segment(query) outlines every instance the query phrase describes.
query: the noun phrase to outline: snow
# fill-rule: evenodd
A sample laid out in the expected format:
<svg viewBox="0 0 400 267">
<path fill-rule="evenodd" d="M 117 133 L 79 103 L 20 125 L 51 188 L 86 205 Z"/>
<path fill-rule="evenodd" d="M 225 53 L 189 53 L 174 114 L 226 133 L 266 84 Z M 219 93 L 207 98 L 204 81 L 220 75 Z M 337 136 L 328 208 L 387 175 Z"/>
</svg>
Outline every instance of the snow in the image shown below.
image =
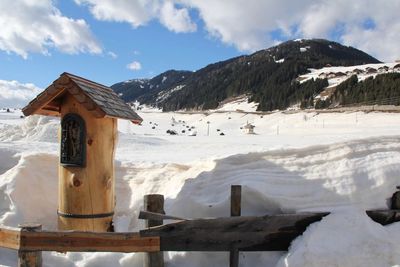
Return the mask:
<svg viewBox="0 0 400 267">
<path fill-rule="evenodd" d="M 303 52 L 301 53 L 306 52 L 308 51 L 309 48 L 310 50 L 310 46 L 305 46 L 307 47 L 300 47 L 300 52 Z"/>
<path fill-rule="evenodd" d="M 277 266 L 281 267 L 286 266 L 340 266 L 344 267 L 361 266 L 394 266 L 400 262 L 400 253 L 392 253 L 400 248 L 398 242 L 400 225 L 396 224 L 386 227 L 384 227 L 370 220 L 362 209 L 351 208 L 340 212 L 336 212 L 329 216 L 323 219 L 321 223 L 313 225 L 307 229 L 303 236 L 294 241 L 291 248 L 291 253 L 281 259 Z M 331 265 L 333 261 L 337 265 Z"/>
<path fill-rule="evenodd" d="M 157 102 L 161 102 L 168 98 L 172 93 L 178 91 L 182 90 L 185 86 L 186 85 L 179 85 L 169 90 L 159 92 L 156 99 Z"/>
<path fill-rule="evenodd" d="M 219 105 L 221 106 L 215 111 L 240 111 L 251 112 L 255 112 L 258 106 L 258 104 L 254 102 L 248 102 L 248 97 L 246 96 L 243 96 L 232 99 L 229 99 Z"/>
<path fill-rule="evenodd" d="M 400 237 L 400 224 L 396 223 L 385 227 L 373 222 L 365 215 L 364 210 L 386 208 L 386 200 L 395 190 L 400 172 L 400 113 L 358 112 L 335 113 L 293 112 L 255 113 L 256 104 L 243 97 L 224 104 L 220 109 L 206 112 L 186 112 L 164 113 L 147 108 L 138 112 L 144 120 L 141 126 L 119 120 L 119 142 L 116 153 L 116 191 L 117 203 L 114 219 L 116 231 L 137 231 L 145 226 L 137 217 L 145 194 L 154 193 L 165 194 L 165 213 L 188 218 L 229 216 L 229 191 L 232 184 L 242 184 L 242 215 L 258 215 L 306 211 L 329 211 L 333 213 L 311 226 L 293 242 L 288 252 L 240 253 L 241 266 L 394 266 L 400 263 L 400 249 L 397 241 Z M 0 111 L 0 224 L 14 226 L 27 221 L 42 222 L 44 229 L 56 229 L 58 144 L 58 118 L 36 116 L 20 118 L 21 112 L 15 110 L 11 113 Z M 142 253 L 70 253 L 44 252 L 44 266 L 142 266 Z M 227 266 L 228 253 L 171 253 L 164 253 L 168 266 L 180 267 Z M 16 252 L 0 249 L 0 265 L 16 266 Z M 255 135 L 247 135 L 239 128 L 248 123 L 255 125 Z M 165 132 L 169 129 L 177 131 L 179 135 L 171 136 Z M 188 127 L 197 132 L 197 136 L 189 136 Z M 220 136 L 217 128 L 224 132 L 226 136 Z M 207 135 L 208 120 L 210 129 Z"/>
</svg>

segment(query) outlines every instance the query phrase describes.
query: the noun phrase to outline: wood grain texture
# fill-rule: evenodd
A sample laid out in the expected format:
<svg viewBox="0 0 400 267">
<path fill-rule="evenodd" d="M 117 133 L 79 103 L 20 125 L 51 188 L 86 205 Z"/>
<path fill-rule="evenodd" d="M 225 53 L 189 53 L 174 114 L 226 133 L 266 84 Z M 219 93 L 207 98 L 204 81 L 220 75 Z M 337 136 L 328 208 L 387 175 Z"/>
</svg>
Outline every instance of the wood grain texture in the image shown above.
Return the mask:
<svg viewBox="0 0 400 267">
<path fill-rule="evenodd" d="M 117 120 L 108 118 L 97 119 L 71 95 L 67 95 L 64 100 L 61 111 L 62 117 L 69 113 L 74 113 L 80 115 L 85 122 L 86 126 L 86 167 L 71 167 L 59 165 L 59 211 L 63 213 L 78 214 L 98 214 L 114 212 L 115 202 L 114 157 L 117 138 Z M 86 219 L 67 218 L 59 217 L 59 230 L 106 231 L 110 229 L 112 220 L 112 216 L 104 218 Z"/>
<path fill-rule="evenodd" d="M 293 239 L 302 234 L 311 223 L 319 221 L 329 213 L 301 213 L 297 214 L 271 215 L 259 217 L 234 217 L 210 219 L 200 219 L 173 223 L 140 231 L 140 235 L 144 237 L 160 236 L 160 247 L 161 251 L 228 251 L 235 249 L 242 251 L 282 251 L 287 250 L 290 243 Z"/>
<path fill-rule="evenodd" d="M 0 247 L 12 249 L 16 249 L 15 250 L 19 249 L 20 241 L 20 231 L 22 231 L 18 228 L 15 228 L 3 226 L 1 226 L 0 229 Z"/>
<path fill-rule="evenodd" d="M 35 251 L 25 250 L 20 248 L 18 251 L 18 267 L 42 267 L 42 251 Z M 21 229 L 21 233 L 42 231 L 41 230 L 43 225 L 37 224 L 23 224 L 25 225 L 20 225 Z"/>
<path fill-rule="evenodd" d="M 160 241 L 158 237 L 140 237 L 138 233 L 114 233 L 92 232 L 57 232 L 43 231 L 41 232 L 23 232 L 21 236 L 21 244 L 20 246 L 22 250 L 38 251 L 81 252 L 151 252 L 160 251 Z"/>
</svg>

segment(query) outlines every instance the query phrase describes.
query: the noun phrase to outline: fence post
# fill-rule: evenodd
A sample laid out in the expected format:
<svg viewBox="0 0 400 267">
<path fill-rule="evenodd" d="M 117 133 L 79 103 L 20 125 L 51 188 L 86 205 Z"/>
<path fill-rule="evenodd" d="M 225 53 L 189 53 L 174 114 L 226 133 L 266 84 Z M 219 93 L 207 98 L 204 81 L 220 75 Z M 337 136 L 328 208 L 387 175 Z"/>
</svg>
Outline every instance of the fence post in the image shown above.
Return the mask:
<svg viewBox="0 0 400 267">
<path fill-rule="evenodd" d="M 42 252 L 40 251 L 25 251 L 19 250 L 18 253 L 18 267 L 42 267 Z M 20 227 L 22 232 L 26 231 L 27 232 L 32 232 L 41 231 L 42 227 L 42 225 L 40 224 L 36 224 L 31 223 L 27 224 L 22 224 L 18 226 Z"/>
<path fill-rule="evenodd" d="M 160 213 L 165 214 L 164 209 L 164 196 L 159 194 L 150 194 L 144 196 L 144 207 L 145 211 Z M 144 267 L 164 267 L 164 261 L 163 252 L 150 252 L 145 254 L 144 263 Z M 151 227 L 160 225 L 164 224 L 162 220 L 146 220 L 146 227 Z"/>
<path fill-rule="evenodd" d="M 231 188 L 231 216 L 240 216 L 241 214 L 241 185 L 232 185 Z M 234 248 L 230 251 L 230 267 L 238 267 L 239 265 L 239 253 L 238 249 Z"/>
</svg>

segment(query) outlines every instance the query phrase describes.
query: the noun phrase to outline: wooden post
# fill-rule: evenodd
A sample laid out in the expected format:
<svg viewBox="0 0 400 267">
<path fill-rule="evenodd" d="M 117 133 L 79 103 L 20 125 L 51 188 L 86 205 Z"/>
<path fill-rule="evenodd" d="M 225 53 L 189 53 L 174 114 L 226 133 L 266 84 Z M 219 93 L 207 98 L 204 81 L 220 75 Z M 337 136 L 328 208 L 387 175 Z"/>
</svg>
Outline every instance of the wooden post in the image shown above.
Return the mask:
<svg viewBox="0 0 400 267">
<path fill-rule="evenodd" d="M 241 185 L 232 185 L 231 188 L 231 216 L 240 216 L 241 214 Z M 239 252 L 237 248 L 233 248 L 230 252 L 230 267 L 238 267 L 239 265 Z"/>
<path fill-rule="evenodd" d="M 144 196 L 144 207 L 145 211 L 160 213 L 165 214 L 164 207 L 164 196 L 159 194 L 150 194 Z M 164 261 L 163 252 L 150 252 L 145 254 L 144 263 L 144 267 L 164 267 Z M 146 220 L 146 227 L 158 226 L 163 224 L 163 220 Z"/>
<path fill-rule="evenodd" d="M 392 195 L 391 202 L 391 209 L 400 209 L 400 186 L 397 186 L 398 191 L 397 191 Z"/>
<path fill-rule="evenodd" d="M 112 222 L 115 204 L 115 184 L 114 161 L 115 149 L 117 142 L 117 119 L 111 118 L 96 118 L 82 105 L 72 96 L 68 96 L 63 99 L 63 104 L 61 108 L 61 119 L 70 114 L 79 115 L 84 121 L 86 130 L 86 134 L 83 152 L 85 154 L 85 165 L 80 167 L 59 164 L 59 184 L 58 225 L 59 230 L 70 230 L 103 232 L 112 231 Z"/>
<path fill-rule="evenodd" d="M 18 253 L 18 267 L 42 267 L 42 252 L 40 251 L 29 251 L 19 250 Z M 22 232 L 36 232 L 41 230 L 43 225 L 39 224 L 23 224 L 18 226 L 20 227 Z"/>
</svg>

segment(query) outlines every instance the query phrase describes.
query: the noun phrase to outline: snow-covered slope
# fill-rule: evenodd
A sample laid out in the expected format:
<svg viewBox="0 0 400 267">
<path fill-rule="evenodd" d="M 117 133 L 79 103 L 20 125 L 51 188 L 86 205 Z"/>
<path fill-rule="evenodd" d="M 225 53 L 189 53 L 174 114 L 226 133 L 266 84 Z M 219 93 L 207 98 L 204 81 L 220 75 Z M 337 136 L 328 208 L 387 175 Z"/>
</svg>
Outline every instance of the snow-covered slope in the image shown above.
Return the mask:
<svg viewBox="0 0 400 267">
<path fill-rule="evenodd" d="M 305 74 L 298 77 L 298 81 L 301 83 L 309 80 L 318 78 L 322 79 L 327 78 L 329 85 L 317 98 L 325 99 L 330 94 L 331 90 L 341 83 L 343 82 L 353 75 L 357 75 L 359 81 L 365 80 L 370 77 L 374 77 L 379 74 L 393 73 L 395 72 L 400 73 L 400 62 L 393 62 L 395 63 L 390 63 L 370 64 L 350 66 L 330 67 L 326 67 L 319 69 L 310 69 L 310 73 Z"/>
<path fill-rule="evenodd" d="M 331 211 L 332 214 L 308 228 L 304 235 L 294 241 L 288 253 L 240 253 L 241 266 L 394 266 L 400 263 L 399 245 L 395 241 L 399 237 L 400 223 L 384 227 L 373 222 L 362 212 L 366 209 L 386 208 L 386 200 L 395 190 L 400 172 L 400 113 L 300 113 L 286 114 L 281 112 L 264 115 L 233 111 L 238 103 L 231 102 L 224 112 L 210 112 L 205 114 L 165 113 L 147 111 L 139 113 L 145 120 L 140 127 L 125 121 L 119 121 L 119 143 L 116 153 L 116 189 L 117 205 L 114 220 L 117 231 L 135 231 L 144 227 L 137 218 L 145 194 L 154 193 L 164 194 L 166 198 L 165 209 L 167 214 L 191 218 L 200 217 L 229 216 L 229 191 L 232 184 L 243 184 L 242 215 L 257 215 L 286 212 L 309 211 Z M 4 113 L 0 114 L 0 224 L 15 226 L 26 221 L 42 222 L 44 229 L 56 229 L 58 144 L 57 139 L 58 120 L 40 117 L 19 118 L 20 112 Z M 102 253 L 44 253 L 44 266 L 142 266 L 142 254 Z M 228 253 L 172 253 L 165 253 L 168 266 L 181 267 L 226 266 L 228 262 Z M 16 266 L 16 252 L 0 249 L 0 264 L 7 266 Z M 247 135 L 240 128 L 248 122 L 256 126 L 254 135 Z M 175 130 L 179 135 L 168 135 L 166 130 Z M 189 136 L 192 131 L 197 131 L 197 136 Z"/>
</svg>

